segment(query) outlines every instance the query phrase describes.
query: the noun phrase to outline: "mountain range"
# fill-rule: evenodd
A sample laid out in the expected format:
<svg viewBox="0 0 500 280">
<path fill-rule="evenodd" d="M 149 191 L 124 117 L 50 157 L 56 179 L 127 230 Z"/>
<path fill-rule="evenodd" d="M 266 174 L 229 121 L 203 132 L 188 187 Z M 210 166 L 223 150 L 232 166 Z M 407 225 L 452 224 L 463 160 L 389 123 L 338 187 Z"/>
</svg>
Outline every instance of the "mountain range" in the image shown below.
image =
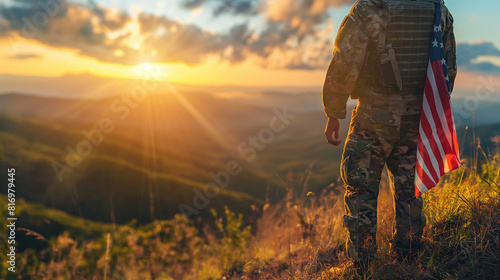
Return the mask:
<svg viewBox="0 0 500 280">
<path fill-rule="evenodd" d="M 204 218 L 210 216 L 210 208 L 221 210 L 226 205 L 237 212 L 250 213 L 253 205 L 259 205 L 280 200 L 289 188 L 299 189 L 297 193 L 318 192 L 338 180 L 342 148 L 328 145 L 323 134 L 326 118 L 322 110 L 320 93 L 312 91 L 288 92 L 273 90 L 229 94 L 234 88 L 212 92 L 164 85 L 142 95 L 140 91 L 129 93 L 135 87 L 127 81 L 122 83 L 124 91 L 98 98 L 83 98 L 78 94 L 61 97 L 37 94 L 5 93 L 0 95 L 0 169 L 16 168 L 16 194 L 30 202 L 42 203 L 46 207 L 63 210 L 69 214 L 96 221 L 126 223 L 134 219 L 145 223 L 157 218 L 171 218 L 174 214 L 191 209 L 193 214 Z M 482 138 L 481 146 L 486 150 L 496 148 L 491 138 L 500 134 L 500 117 L 496 112 L 499 104 L 492 102 L 481 102 L 474 112 L 474 121 L 467 117 L 466 101 L 453 99 L 454 105 L 456 118 L 461 118 L 462 125 L 457 129 L 464 156 L 472 153 L 473 136 Z M 93 83 L 99 78 L 86 74 L 77 86 L 76 91 L 89 91 L 84 85 Z M 349 117 L 341 122 L 341 139 L 345 138 L 349 124 Z M 46 86 L 50 78 L 40 78 L 38 86 Z M 72 75 L 68 82 L 61 78 L 61 83 L 71 84 Z M 464 128 L 474 124 L 474 132 Z M 67 88 L 52 81 L 54 87 Z M 349 113 L 355 103 L 350 102 L 348 108 Z M 2 173 L 0 180 L 6 180 L 6 174 Z M 235 172 L 226 176 L 231 169 Z M 216 189 L 214 185 L 224 186 Z"/>
</svg>

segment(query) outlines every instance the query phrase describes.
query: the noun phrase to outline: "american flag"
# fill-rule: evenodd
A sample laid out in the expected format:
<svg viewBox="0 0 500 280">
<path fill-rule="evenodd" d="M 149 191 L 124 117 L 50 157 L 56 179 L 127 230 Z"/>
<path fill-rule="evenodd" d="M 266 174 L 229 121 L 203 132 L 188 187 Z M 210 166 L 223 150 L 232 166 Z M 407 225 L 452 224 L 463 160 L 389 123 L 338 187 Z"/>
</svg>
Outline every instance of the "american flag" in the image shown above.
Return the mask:
<svg viewBox="0 0 500 280">
<path fill-rule="evenodd" d="M 448 172 L 461 166 L 459 154 L 458 144 L 450 100 L 450 84 L 444 50 L 444 46 L 442 38 L 441 11 L 441 5 L 436 3 L 436 13 L 430 58 L 428 67 L 421 115 L 417 153 L 417 159 L 415 175 L 415 196 L 418 197 L 423 193 L 436 186 L 441 176 Z"/>
</svg>

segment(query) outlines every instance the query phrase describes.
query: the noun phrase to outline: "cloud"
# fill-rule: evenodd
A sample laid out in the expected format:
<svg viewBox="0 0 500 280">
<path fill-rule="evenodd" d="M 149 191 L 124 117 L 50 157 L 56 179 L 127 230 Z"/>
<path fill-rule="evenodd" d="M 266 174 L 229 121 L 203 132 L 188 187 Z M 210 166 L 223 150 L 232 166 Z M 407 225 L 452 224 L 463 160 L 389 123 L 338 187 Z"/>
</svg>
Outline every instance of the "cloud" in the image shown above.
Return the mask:
<svg viewBox="0 0 500 280">
<path fill-rule="evenodd" d="M 118 41 L 109 41 L 105 32 L 113 32 L 124 27 L 129 19 L 127 16 L 122 15 L 112 18 L 108 18 L 105 10 L 95 6 L 83 6 L 78 4 L 65 1 L 54 1 L 39 2 L 23 0 L 19 1 L 15 6 L 0 6 L 0 16 L 7 22 L 8 30 L 0 30 L 0 36 L 7 36 L 11 32 L 17 32 L 23 37 L 35 39 L 45 44 L 57 47 L 65 47 L 78 49 L 81 54 L 93 57 L 105 61 L 113 61 L 112 56 L 112 51 L 120 46 Z"/>
<path fill-rule="evenodd" d="M 500 75 L 500 66 L 494 64 L 490 62 L 485 61 L 481 62 L 476 62 L 475 60 L 483 56 L 500 57 L 500 50 L 493 43 L 489 42 L 483 42 L 479 43 L 463 43 L 457 44 L 457 65 L 467 71 L 484 72 L 488 73 L 492 73 Z"/>
<path fill-rule="evenodd" d="M 195 24 L 187 24 L 161 16 L 145 13 L 137 9 L 130 14 L 89 1 L 89 5 L 60 0 L 37 1 L 33 0 L 10 1 L 11 5 L 0 4 L 0 37 L 6 37 L 16 33 L 54 47 L 76 49 L 82 55 L 103 61 L 131 65 L 136 65 L 146 62 L 182 62 L 192 66 L 201 63 L 209 56 L 217 56 L 221 61 L 240 62 L 250 57 L 262 66 L 270 68 L 303 69 L 326 69 L 333 50 L 334 28 L 328 14 L 328 10 L 334 7 L 352 4 L 355 0 L 179 0 L 181 6 L 192 11 L 209 10 L 216 16 L 220 15 L 246 17 L 250 20 L 256 18 L 264 23 L 258 31 L 252 29 L 248 23 L 239 23 L 228 27 L 224 33 L 216 33 L 205 30 Z M 500 67 L 489 61 L 484 56 L 500 57 L 500 51 L 493 43 L 482 43 L 473 44 L 465 43 L 457 44 L 458 65 L 467 71 L 500 73 Z M 21 52 L 8 59 L 35 59 L 41 57 L 35 54 Z"/>
<path fill-rule="evenodd" d="M 239 44 L 232 47 L 239 54 L 244 53 L 256 55 L 261 58 L 261 64 L 266 67 L 296 69 L 326 69 L 333 50 L 333 27 L 327 13 L 329 8 L 341 6 L 354 3 L 354 0 L 232 0 L 183 0 L 182 4 L 185 8 L 192 9 L 203 6 L 212 6 L 214 15 L 223 13 L 230 14 L 258 15 L 264 18 L 265 28 L 259 33 L 254 33 L 246 40 L 245 45 Z M 253 32 L 247 29 L 248 34 Z"/>
<path fill-rule="evenodd" d="M 0 4 L 0 37 L 5 37 L 13 33 L 17 33 L 24 37 L 31 38 L 50 46 L 77 49 L 81 55 L 91 57 L 101 61 L 132 65 L 137 65 L 144 62 L 181 62 L 191 65 L 202 63 L 208 56 L 218 56 L 221 61 L 240 62 L 251 56 L 266 67 L 296 69 L 325 69 L 333 51 L 333 27 L 327 13 L 329 8 L 353 3 L 353 0 L 187 0 L 180 0 L 180 6 L 193 10 L 208 9 L 215 15 L 245 16 L 249 18 L 258 17 L 266 24 L 259 32 L 251 29 L 247 23 L 239 23 L 230 27 L 223 33 L 216 33 L 205 30 L 194 24 L 186 24 L 161 16 L 136 11 L 130 14 L 89 1 L 87 5 L 64 0 L 51 0 L 43 1 L 17 0 L 14 5 Z"/>
<path fill-rule="evenodd" d="M 6 56 L 7 59 L 16 60 L 22 60 L 35 59 L 39 59 L 43 57 L 39 54 L 33 53 L 18 53 L 18 54 L 10 56 Z"/>
<path fill-rule="evenodd" d="M 271 61 L 267 62 L 273 65 L 278 64 L 285 68 L 292 69 L 326 69 L 333 50 L 333 36 L 334 30 L 327 13 L 329 8 L 336 7 L 348 4 L 355 2 L 351 0 L 304 0 L 300 1 L 296 0 L 266 0 L 261 7 L 261 12 L 265 15 L 267 28 L 258 36 L 259 39 L 251 44 L 250 49 L 263 57 L 270 57 Z"/>
<path fill-rule="evenodd" d="M 258 11 L 259 0 L 181 0 L 181 6 L 188 9 L 194 9 L 199 8 L 206 5 L 210 5 L 214 16 L 218 16 L 222 14 L 243 15 L 255 15 Z"/>
<path fill-rule="evenodd" d="M 209 54 L 222 54 L 230 43 L 231 36 L 210 33 L 194 25 L 180 23 L 167 18 L 140 12 L 135 15 L 130 15 L 120 11 L 93 4 L 86 5 L 64 1 L 48 0 L 52 5 L 49 9 L 34 1 L 24 0 L 13 6 L 7 6 L 0 4 L 0 16 L 3 20 L 0 26 L 0 36 L 6 37 L 12 32 L 16 32 L 25 37 L 34 39 L 51 46 L 77 49 L 81 55 L 88 56 L 106 62 L 111 62 L 129 65 L 135 65 L 145 62 L 184 62 L 191 65 L 199 63 Z"/>
<path fill-rule="evenodd" d="M 158 53 L 148 59 L 151 61 L 159 61 L 163 62 L 180 61 L 189 64 L 196 64 L 202 62 L 204 57 L 209 54 L 216 54 L 221 55 L 224 51 L 231 43 L 230 36 L 214 34 L 203 30 L 195 25 L 185 25 L 163 18 L 159 22 L 158 17 L 147 14 L 141 14 L 138 20 L 139 25 L 141 28 L 141 36 L 143 39 L 143 46 L 140 51 L 146 52 L 147 57 L 149 51 Z"/>
</svg>

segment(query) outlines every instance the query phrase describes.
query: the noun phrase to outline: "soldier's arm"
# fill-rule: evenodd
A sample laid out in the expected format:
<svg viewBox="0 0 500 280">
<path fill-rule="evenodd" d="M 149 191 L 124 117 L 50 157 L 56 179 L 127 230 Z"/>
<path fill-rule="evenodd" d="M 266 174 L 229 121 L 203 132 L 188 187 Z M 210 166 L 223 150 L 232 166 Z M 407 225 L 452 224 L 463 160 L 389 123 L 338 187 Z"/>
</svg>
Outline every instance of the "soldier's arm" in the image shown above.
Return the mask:
<svg viewBox="0 0 500 280">
<path fill-rule="evenodd" d="M 446 22 L 444 29 L 443 36 L 443 40 L 445 49 L 445 53 L 447 64 L 448 73 L 450 81 L 450 93 L 453 89 L 454 85 L 454 81 L 456 77 L 457 73 L 456 54 L 456 42 L 453 29 L 453 19 L 452 15 L 448 10 Z"/>
<path fill-rule="evenodd" d="M 359 14 L 359 8 L 356 3 L 349 15 L 345 18 L 339 30 L 335 43 L 335 47 L 332 59 L 327 72 L 323 89 L 323 99 L 324 111 L 329 118 L 336 119 L 342 119 L 346 118 L 346 103 L 350 94 L 354 91 L 364 58 L 369 39 L 364 32 L 364 24 Z"/>
</svg>

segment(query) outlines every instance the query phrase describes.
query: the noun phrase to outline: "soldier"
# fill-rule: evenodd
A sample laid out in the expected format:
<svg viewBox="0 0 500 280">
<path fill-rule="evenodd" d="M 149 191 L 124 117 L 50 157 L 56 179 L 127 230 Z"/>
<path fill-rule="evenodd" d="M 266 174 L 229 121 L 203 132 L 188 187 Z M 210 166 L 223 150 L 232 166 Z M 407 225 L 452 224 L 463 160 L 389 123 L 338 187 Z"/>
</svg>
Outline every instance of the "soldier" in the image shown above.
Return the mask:
<svg viewBox="0 0 500 280">
<path fill-rule="evenodd" d="M 341 176 L 346 185 L 344 226 L 348 231 L 347 250 L 350 257 L 358 261 L 372 259 L 376 251 L 377 199 L 382 170 L 387 165 L 391 184 L 394 188 L 395 219 L 391 249 L 402 255 L 421 247 L 421 238 L 426 221 L 421 197 L 415 199 L 414 178 L 420 115 L 429 59 L 436 8 L 436 4 L 441 2 L 443 39 L 451 90 L 457 72 L 456 61 L 456 44 L 453 31 L 453 18 L 441 0 L 358 0 L 342 23 L 337 36 L 332 60 L 327 72 L 323 90 L 323 104 L 328 120 L 325 132 L 328 142 L 336 146 L 340 145 L 339 136 L 339 119 L 346 119 L 346 103 L 349 97 L 359 100 L 353 112 L 347 139 L 344 148 L 341 165 Z"/>
</svg>

